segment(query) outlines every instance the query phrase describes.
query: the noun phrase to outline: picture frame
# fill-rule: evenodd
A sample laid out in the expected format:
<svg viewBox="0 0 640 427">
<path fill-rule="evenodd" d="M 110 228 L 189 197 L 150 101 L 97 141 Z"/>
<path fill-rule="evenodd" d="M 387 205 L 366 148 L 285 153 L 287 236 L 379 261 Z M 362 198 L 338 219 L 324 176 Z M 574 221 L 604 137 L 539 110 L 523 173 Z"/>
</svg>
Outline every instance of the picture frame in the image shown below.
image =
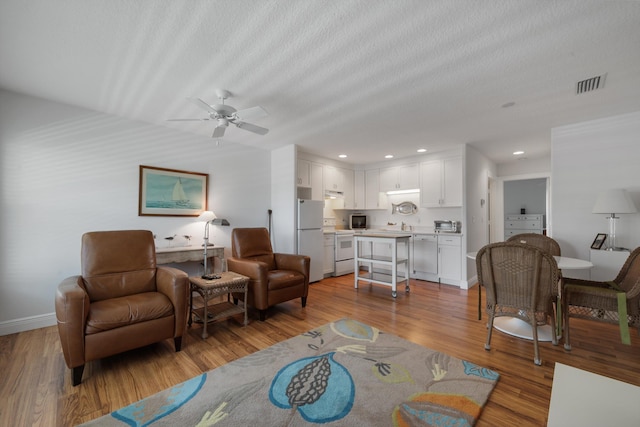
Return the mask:
<svg viewBox="0 0 640 427">
<path fill-rule="evenodd" d="M 603 245 L 605 240 L 606 240 L 607 234 L 603 233 L 598 233 L 591 246 L 591 250 L 592 249 L 600 250 Z"/>
<path fill-rule="evenodd" d="M 141 165 L 139 165 L 139 193 L 138 216 L 197 216 L 203 211 L 207 210 L 208 182 L 208 174 L 195 172 Z"/>
</svg>

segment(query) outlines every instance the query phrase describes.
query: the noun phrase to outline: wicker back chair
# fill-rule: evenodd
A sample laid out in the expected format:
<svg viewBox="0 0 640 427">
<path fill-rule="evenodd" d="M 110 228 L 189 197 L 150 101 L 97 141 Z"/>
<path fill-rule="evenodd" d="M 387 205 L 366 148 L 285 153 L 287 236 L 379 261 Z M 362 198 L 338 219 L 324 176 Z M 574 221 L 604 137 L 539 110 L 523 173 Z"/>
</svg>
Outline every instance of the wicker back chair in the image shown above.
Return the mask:
<svg viewBox="0 0 640 427">
<path fill-rule="evenodd" d="M 477 253 L 476 262 L 479 284 L 486 288 L 486 308 L 489 315 L 487 340 L 484 349 L 489 350 L 495 317 L 506 316 L 518 318 L 531 325 L 534 344 L 534 364 L 541 365 L 538 346 L 538 324 L 545 323 L 550 316 L 553 326 L 556 320 L 553 303 L 557 294 L 558 278 L 558 270 L 556 261 L 551 255 L 533 246 L 510 242 L 500 242 L 485 246 Z M 552 327 L 552 343 L 557 346 L 556 327 Z"/>
<path fill-rule="evenodd" d="M 548 253 L 553 256 L 560 256 L 561 252 L 560 247 L 557 241 L 552 238 L 545 235 L 534 233 L 524 233 L 520 234 L 514 235 L 507 239 L 507 242 L 514 242 L 526 244 L 534 246 Z"/>
<path fill-rule="evenodd" d="M 566 350 L 571 350 L 569 321 L 571 317 L 587 319 L 611 323 L 619 324 L 622 342 L 626 344 L 631 343 L 628 329 L 629 325 L 637 327 L 640 335 L 640 246 L 629 255 L 616 278 L 611 281 L 593 281 L 569 278 L 565 278 L 562 294 L 565 341 L 564 346 Z"/>
</svg>

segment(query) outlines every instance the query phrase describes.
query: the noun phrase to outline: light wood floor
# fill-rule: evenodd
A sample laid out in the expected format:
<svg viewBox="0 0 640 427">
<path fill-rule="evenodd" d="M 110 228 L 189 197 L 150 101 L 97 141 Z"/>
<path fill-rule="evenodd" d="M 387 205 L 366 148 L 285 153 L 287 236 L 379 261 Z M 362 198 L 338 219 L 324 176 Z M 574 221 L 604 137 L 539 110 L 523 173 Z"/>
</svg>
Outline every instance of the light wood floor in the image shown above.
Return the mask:
<svg viewBox="0 0 640 427">
<path fill-rule="evenodd" d="M 555 361 L 640 386 L 640 338 L 634 329 L 631 347 L 620 344 L 617 326 L 577 320 L 572 323 L 572 352 L 566 352 L 561 345 L 555 347 L 548 343 L 541 343 L 542 366 L 533 365 L 533 343 L 495 331 L 490 352 L 483 349 L 486 336 L 486 316 L 477 321 L 477 287 L 467 292 L 450 286 L 421 281 L 412 281 L 410 294 L 400 293 L 394 302 L 388 287 L 373 285 L 354 290 L 352 274 L 322 281 L 311 286 L 307 307 L 302 310 L 299 299 L 270 308 L 266 322 L 258 322 L 256 313 L 250 314 L 250 324 L 244 328 L 235 318 L 209 326 L 210 338 L 201 340 L 201 325 L 194 324 L 183 342 L 183 350 L 175 354 L 171 340 L 87 364 L 81 386 L 72 387 L 70 371 L 65 367 L 56 326 L 0 337 L 0 426 L 69 426 L 88 421 L 202 373 L 328 322 L 344 317 L 356 319 L 419 344 L 495 370 L 502 376 L 476 426 L 542 426 L 546 424 Z"/>
</svg>

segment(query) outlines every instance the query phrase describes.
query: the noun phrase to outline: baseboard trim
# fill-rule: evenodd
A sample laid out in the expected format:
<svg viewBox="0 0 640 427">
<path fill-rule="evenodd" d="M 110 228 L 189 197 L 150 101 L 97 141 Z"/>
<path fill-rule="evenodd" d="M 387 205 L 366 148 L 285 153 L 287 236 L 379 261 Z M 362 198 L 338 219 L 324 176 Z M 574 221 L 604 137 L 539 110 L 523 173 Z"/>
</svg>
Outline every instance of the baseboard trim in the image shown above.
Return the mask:
<svg viewBox="0 0 640 427">
<path fill-rule="evenodd" d="M 55 313 L 45 314 L 0 322 L 0 336 L 12 334 L 56 325 L 56 318 Z"/>
</svg>

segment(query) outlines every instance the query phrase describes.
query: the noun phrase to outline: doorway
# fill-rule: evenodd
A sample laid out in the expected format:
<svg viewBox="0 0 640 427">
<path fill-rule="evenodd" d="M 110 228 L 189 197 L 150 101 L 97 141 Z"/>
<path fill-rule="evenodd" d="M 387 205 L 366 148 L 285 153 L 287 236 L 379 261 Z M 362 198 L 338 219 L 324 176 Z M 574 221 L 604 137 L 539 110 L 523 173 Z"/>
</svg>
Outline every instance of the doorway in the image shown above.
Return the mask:
<svg viewBox="0 0 640 427">
<path fill-rule="evenodd" d="M 504 223 L 505 215 L 512 214 L 519 214 L 523 208 L 526 214 L 544 214 L 544 223 L 543 227 L 547 235 L 551 235 L 552 221 L 550 214 L 551 209 L 550 202 L 550 176 L 546 174 L 529 174 L 531 175 L 501 177 L 495 180 L 491 180 L 489 185 L 491 205 L 490 236 L 491 242 L 504 241 Z"/>
</svg>

